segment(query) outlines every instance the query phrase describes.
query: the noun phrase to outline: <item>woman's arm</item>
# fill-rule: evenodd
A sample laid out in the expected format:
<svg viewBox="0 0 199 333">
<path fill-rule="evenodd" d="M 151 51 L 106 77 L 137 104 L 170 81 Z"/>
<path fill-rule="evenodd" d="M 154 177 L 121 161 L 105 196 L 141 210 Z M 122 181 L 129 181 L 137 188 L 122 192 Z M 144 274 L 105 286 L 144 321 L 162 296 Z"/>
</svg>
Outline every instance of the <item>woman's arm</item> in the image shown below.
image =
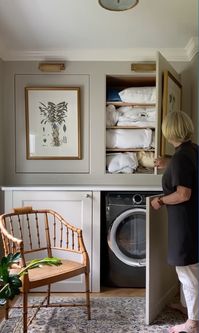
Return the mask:
<svg viewBox="0 0 199 333">
<path fill-rule="evenodd" d="M 191 196 L 191 189 L 183 186 L 177 186 L 177 187 L 176 191 L 168 195 L 162 195 L 164 196 L 154 198 L 151 202 L 152 207 L 157 210 L 158 209 L 165 204 L 168 205 L 174 205 L 179 204 L 183 202 L 185 202 L 189 200 Z"/>
<path fill-rule="evenodd" d="M 164 157 L 160 156 L 154 160 L 154 166 L 158 168 L 159 169 L 165 169 L 167 166 L 170 160 L 170 157 Z"/>
</svg>

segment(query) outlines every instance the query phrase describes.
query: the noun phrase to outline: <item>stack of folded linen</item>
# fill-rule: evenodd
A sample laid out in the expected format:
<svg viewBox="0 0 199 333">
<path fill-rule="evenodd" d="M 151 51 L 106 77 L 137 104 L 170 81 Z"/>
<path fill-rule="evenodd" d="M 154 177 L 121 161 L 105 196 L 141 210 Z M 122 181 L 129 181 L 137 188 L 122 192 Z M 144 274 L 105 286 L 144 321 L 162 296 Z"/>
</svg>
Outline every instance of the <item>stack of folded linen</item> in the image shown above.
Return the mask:
<svg viewBox="0 0 199 333">
<path fill-rule="evenodd" d="M 135 108 L 131 106 L 124 106 L 117 109 L 118 115 L 118 119 L 117 126 L 128 126 L 147 127 L 151 127 L 155 128 L 156 126 L 156 113 L 157 113 L 155 108 Z"/>
<path fill-rule="evenodd" d="M 144 129 L 108 129 L 106 132 L 106 144 L 107 148 L 124 148 L 122 149 L 131 148 L 151 148 L 152 140 L 153 136 L 152 134 L 152 130 L 148 128 Z"/>
</svg>

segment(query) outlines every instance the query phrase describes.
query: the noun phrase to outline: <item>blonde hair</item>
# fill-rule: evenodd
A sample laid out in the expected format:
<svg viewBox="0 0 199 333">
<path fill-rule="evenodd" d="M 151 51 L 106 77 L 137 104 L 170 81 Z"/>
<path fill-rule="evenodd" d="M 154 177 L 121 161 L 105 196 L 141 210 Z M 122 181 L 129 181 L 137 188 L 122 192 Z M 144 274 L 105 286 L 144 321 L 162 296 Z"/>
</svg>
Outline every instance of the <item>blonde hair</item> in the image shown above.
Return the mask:
<svg viewBox="0 0 199 333">
<path fill-rule="evenodd" d="M 191 119 L 185 112 L 181 111 L 172 111 L 167 114 L 163 120 L 162 125 L 162 132 L 166 140 L 170 141 L 181 142 L 188 141 L 191 137 L 194 131 L 194 129 L 193 124 Z"/>
</svg>

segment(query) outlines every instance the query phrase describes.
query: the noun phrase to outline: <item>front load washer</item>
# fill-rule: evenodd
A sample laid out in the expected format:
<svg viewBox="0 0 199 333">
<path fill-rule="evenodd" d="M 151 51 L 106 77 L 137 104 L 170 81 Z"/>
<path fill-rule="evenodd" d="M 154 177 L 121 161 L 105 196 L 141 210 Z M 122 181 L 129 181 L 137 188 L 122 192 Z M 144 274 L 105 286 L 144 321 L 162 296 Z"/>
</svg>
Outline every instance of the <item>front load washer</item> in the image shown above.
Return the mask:
<svg viewBox="0 0 199 333">
<path fill-rule="evenodd" d="M 101 243 L 101 281 L 102 285 L 121 287 L 131 287 L 136 288 L 138 287 L 145 288 L 146 257 L 146 197 L 161 193 L 159 192 L 140 191 L 138 192 L 131 191 L 129 192 L 124 191 L 120 192 L 102 192 L 102 206 Z"/>
</svg>

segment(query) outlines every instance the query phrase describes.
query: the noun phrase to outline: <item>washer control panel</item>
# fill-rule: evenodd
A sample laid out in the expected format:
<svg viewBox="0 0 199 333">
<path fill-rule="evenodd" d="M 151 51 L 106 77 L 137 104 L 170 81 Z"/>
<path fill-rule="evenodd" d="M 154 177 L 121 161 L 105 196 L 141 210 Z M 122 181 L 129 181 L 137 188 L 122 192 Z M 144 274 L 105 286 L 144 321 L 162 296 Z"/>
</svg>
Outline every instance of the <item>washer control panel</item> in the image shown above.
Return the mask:
<svg viewBox="0 0 199 333">
<path fill-rule="evenodd" d="M 134 205 L 139 205 L 144 204 L 146 203 L 146 199 L 145 196 L 141 195 L 143 194 L 138 193 L 136 195 L 135 193 L 132 197 L 132 201 Z"/>
</svg>

